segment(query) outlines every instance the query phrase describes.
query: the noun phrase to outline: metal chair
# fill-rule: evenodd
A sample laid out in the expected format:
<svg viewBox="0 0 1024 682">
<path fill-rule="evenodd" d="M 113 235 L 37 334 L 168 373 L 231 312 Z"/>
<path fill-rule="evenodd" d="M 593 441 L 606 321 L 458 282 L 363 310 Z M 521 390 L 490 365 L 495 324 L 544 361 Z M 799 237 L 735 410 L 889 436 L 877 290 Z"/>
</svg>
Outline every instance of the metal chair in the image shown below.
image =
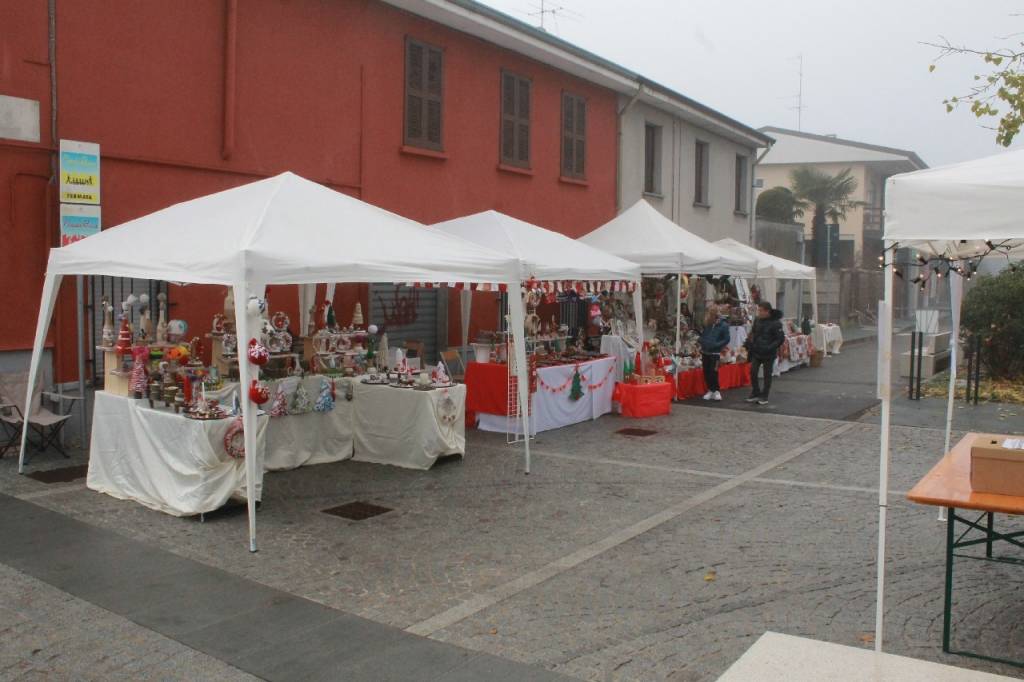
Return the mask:
<svg viewBox="0 0 1024 682">
<path fill-rule="evenodd" d="M 425 343 L 418 340 L 406 340 L 404 344 L 406 352 L 406 357 L 411 358 L 421 358 L 421 363 L 425 362 L 424 357 Z"/>
<path fill-rule="evenodd" d="M 52 447 L 65 458 L 69 457 L 61 442 L 61 434 L 70 417 L 75 401 L 82 400 L 81 396 L 64 395 L 48 391 L 43 391 L 41 385 L 37 384 L 34 389 L 27 419 L 20 406 L 25 397 L 28 381 L 28 372 L 20 373 L 0 373 L 0 423 L 3 429 L 3 440 L 0 444 L 0 458 L 10 449 L 19 450 L 23 430 L 27 425 L 30 432 L 28 441 L 36 451 L 41 453 Z M 44 406 L 44 398 L 56 407 L 56 412 Z M 38 440 L 31 439 L 33 432 Z"/>
<path fill-rule="evenodd" d="M 465 376 L 465 366 L 461 356 L 457 349 L 451 348 L 440 352 L 441 358 L 445 364 L 452 380 L 460 383 L 464 382 Z"/>
</svg>

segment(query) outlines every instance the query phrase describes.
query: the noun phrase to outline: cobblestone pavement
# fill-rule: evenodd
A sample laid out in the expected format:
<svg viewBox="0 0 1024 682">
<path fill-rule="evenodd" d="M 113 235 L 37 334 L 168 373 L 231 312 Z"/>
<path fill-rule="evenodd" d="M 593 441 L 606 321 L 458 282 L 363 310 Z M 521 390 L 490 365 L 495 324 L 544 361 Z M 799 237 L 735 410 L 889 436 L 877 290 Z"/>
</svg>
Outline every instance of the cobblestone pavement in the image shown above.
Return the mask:
<svg viewBox="0 0 1024 682">
<path fill-rule="evenodd" d="M 868 647 L 873 626 L 878 427 L 866 424 L 733 411 L 688 404 L 674 406 L 673 415 L 641 423 L 658 433 L 637 439 L 614 433 L 633 422 L 614 417 L 541 435 L 536 444 L 533 474 L 523 476 L 521 455 L 496 434 L 470 432 L 467 457 L 421 472 L 348 462 L 268 475 L 264 503 L 258 518 L 260 553 L 248 554 L 244 513 L 218 515 L 204 522 L 167 516 L 84 489 L 82 482 L 47 486 L 16 475 L 11 458 L 0 460 L 0 490 L 85 521 L 325 604 L 392 625 L 408 627 L 459 609 L 484 595 L 500 595 L 432 633 L 432 637 L 591 680 L 712 680 L 768 629 Z M 941 455 L 942 433 L 931 429 L 898 428 L 894 431 L 886 649 L 892 652 L 1006 674 L 1020 674 L 997 665 L 940 654 L 944 527 L 935 521 L 936 511 L 902 502 L 902 495 Z M 1019 613 L 1022 575 L 1003 566 L 958 566 L 956 638 L 991 653 L 1024 652 Z M 327 507 L 358 499 L 394 508 L 392 512 L 359 523 L 321 514 Z M 25 659 L 25 645 L 0 640 L 4 659 Z M 0 571 L 3 594 L 17 594 L 16 577 Z M 52 612 L 32 605 L 32 618 L 44 623 Z M 594 546 L 596 553 L 577 563 L 566 558 Z M 66 465 L 67 461 L 39 458 L 38 466 Z M 539 571 L 549 571 L 541 581 L 522 581 Z M 750 475 L 776 458 L 789 460 Z M 799 447 L 817 439 L 822 442 L 803 453 Z M 62 664 L 73 668 L 73 653 Z"/>
</svg>

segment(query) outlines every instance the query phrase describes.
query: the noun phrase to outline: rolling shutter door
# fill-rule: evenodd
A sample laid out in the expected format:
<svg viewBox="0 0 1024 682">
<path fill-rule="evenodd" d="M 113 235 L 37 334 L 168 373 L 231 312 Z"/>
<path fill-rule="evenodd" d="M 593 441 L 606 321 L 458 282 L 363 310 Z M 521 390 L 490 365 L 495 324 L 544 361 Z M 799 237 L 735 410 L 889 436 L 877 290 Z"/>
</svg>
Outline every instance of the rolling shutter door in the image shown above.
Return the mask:
<svg viewBox="0 0 1024 682">
<path fill-rule="evenodd" d="M 387 332 L 390 347 L 403 347 L 406 340 L 423 341 L 426 362 L 435 363 L 440 349 L 446 345 L 447 305 L 446 289 L 413 288 L 401 285 L 380 283 L 370 285 L 370 310 L 368 322 L 383 327 Z"/>
</svg>

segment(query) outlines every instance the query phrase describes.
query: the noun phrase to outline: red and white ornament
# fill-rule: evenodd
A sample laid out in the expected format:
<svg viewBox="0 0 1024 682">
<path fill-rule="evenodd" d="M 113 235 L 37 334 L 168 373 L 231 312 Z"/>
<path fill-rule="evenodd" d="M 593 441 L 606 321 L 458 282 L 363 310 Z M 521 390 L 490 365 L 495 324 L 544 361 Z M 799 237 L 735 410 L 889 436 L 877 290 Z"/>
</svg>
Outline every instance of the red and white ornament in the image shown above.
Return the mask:
<svg viewBox="0 0 1024 682">
<path fill-rule="evenodd" d="M 250 385 L 249 392 L 249 397 L 252 402 L 258 405 L 262 405 L 268 401 L 270 397 L 270 392 L 268 387 L 264 384 L 255 379 L 253 379 Z"/>
<path fill-rule="evenodd" d="M 265 346 L 254 338 L 249 341 L 247 354 L 250 362 L 255 365 L 262 366 L 266 364 L 269 360 L 269 352 L 266 346 Z"/>
</svg>

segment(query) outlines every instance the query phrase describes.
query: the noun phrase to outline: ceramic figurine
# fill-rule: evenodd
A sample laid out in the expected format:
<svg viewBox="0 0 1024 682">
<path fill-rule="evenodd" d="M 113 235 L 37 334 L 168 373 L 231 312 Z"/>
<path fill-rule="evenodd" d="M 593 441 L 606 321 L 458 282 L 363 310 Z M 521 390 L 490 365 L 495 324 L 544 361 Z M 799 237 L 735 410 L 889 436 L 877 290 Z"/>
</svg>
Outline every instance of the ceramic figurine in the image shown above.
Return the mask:
<svg viewBox="0 0 1024 682">
<path fill-rule="evenodd" d="M 357 301 L 355 305 L 351 322 L 350 326 L 354 328 L 360 328 L 364 325 L 364 320 L 361 306 L 361 302 Z"/>
<path fill-rule="evenodd" d="M 319 394 L 313 409 L 318 412 L 328 412 L 334 409 L 334 399 L 330 384 L 326 378 L 321 378 Z"/>
<path fill-rule="evenodd" d="M 102 345 L 106 347 L 113 347 L 116 340 L 116 335 L 113 320 L 113 307 L 108 296 L 103 296 L 101 300 L 101 305 L 103 312 Z"/>
<path fill-rule="evenodd" d="M 432 373 L 432 381 L 438 385 L 446 385 L 451 383 L 444 361 L 440 360 Z"/>
<path fill-rule="evenodd" d="M 377 363 L 384 368 L 387 369 L 389 364 L 389 351 L 387 334 L 386 332 L 381 335 L 376 352 Z"/>
<path fill-rule="evenodd" d="M 234 294 L 233 287 L 227 287 L 227 288 L 224 300 L 223 312 L 224 320 L 229 324 L 225 325 L 230 329 L 233 329 L 234 325 L 229 323 L 234 321 L 236 316 L 234 302 Z"/>
<path fill-rule="evenodd" d="M 310 307 L 309 312 L 308 319 L 308 323 L 306 333 L 307 337 L 311 337 L 315 334 L 317 330 L 316 313 L 316 305 Z"/>
<path fill-rule="evenodd" d="M 158 319 L 156 329 L 156 343 L 162 345 L 167 344 L 167 326 L 166 309 L 167 295 L 162 292 L 158 294 Z"/>
</svg>

